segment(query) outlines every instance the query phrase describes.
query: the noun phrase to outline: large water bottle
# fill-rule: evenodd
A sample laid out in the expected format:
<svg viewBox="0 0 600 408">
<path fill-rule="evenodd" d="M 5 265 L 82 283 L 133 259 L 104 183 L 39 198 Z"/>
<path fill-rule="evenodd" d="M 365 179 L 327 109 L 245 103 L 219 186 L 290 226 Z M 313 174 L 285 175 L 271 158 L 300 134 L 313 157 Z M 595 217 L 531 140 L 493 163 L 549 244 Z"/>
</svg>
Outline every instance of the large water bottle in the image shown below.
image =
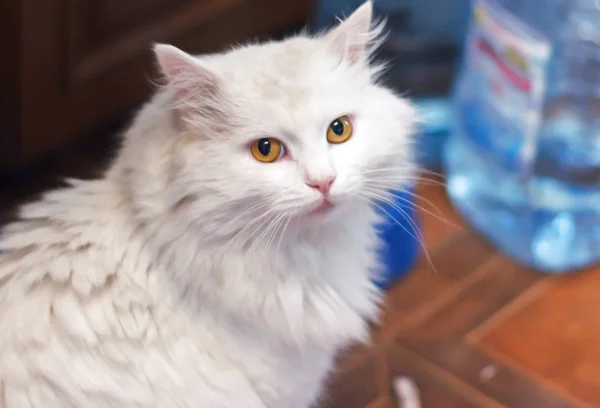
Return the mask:
<svg viewBox="0 0 600 408">
<path fill-rule="evenodd" d="M 456 83 L 454 99 L 454 129 L 445 157 L 449 193 L 457 209 L 479 230 L 501 249 L 522 263 L 545 271 L 559 273 L 579 268 L 600 260 L 600 0 L 519 0 L 509 1 L 475 0 L 462 69 Z"/>
</svg>

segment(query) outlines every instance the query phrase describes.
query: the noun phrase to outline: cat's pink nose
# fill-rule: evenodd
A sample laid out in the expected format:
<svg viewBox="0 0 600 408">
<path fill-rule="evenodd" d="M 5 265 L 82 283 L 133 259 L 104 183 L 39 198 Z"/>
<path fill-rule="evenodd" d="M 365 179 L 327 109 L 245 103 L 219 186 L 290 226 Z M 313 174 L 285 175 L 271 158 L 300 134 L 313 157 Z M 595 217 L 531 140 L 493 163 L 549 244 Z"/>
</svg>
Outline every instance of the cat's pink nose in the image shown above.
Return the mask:
<svg viewBox="0 0 600 408">
<path fill-rule="evenodd" d="M 335 177 L 326 177 L 328 178 L 316 179 L 307 179 L 306 184 L 310 187 L 314 189 L 319 190 L 326 197 L 329 193 L 331 186 L 335 180 Z"/>
</svg>

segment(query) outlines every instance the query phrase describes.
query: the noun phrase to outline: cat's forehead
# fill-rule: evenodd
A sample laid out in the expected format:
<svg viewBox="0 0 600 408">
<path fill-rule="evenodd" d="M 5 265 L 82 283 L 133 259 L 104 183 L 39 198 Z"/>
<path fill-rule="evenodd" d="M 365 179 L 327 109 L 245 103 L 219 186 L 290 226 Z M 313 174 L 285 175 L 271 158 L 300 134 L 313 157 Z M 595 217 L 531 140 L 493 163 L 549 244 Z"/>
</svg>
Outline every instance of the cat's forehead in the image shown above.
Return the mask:
<svg viewBox="0 0 600 408">
<path fill-rule="evenodd" d="M 338 69 L 340 59 L 328 52 L 324 45 L 317 39 L 305 37 L 296 37 L 285 41 L 266 43 L 238 48 L 218 57 L 218 68 L 232 86 L 242 88 L 252 92 L 274 96 L 281 93 L 282 96 L 289 92 L 298 93 L 313 91 L 330 83 L 337 78 L 341 80 L 344 73 Z M 333 75 L 335 70 L 337 75 Z"/>
<path fill-rule="evenodd" d="M 329 98 L 347 98 L 356 93 L 353 89 L 359 88 L 368 82 L 368 75 L 357 73 L 355 69 L 346 69 L 340 65 L 341 58 L 332 52 L 318 39 L 306 37 L 297 37 L 285 41 L 249 46 L 233 50 L 218 57 L 218 67 L 232 93 L 245 99 L 250 97 L 255 108 L 262 106 L 271 110 L 291 113 L 304 111 L 307 106 L 314 108 L 322 104 L 327 104 Z"/>
<path fill-rule="evenodd" d="M 241 76 L 245 74 L 250 78 L 258 76 L 264 76 L 276 74 L 290 78 L 298 78 L 306 74 L 307 62 L 318 56 L 320 49 L 318 42 L 308 38 L 298 37 L 289 40 L 250 45 L 240 47 L 218 57 L 215 62 L 219 65 L 219 69 L 224 72 Z"/>
</svg>

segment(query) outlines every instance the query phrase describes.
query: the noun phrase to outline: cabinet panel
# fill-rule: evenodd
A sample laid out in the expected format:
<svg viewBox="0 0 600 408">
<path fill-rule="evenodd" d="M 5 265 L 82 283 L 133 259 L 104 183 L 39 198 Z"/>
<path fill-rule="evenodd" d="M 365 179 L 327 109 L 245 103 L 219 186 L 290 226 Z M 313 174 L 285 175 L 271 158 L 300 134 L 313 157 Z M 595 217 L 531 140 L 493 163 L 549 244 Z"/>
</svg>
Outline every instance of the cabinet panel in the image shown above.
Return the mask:
<svg viewBox="0 0 600 408">
<path fill-rule="evenodd" d="M 129 0 L 125 2 L 95 0 L 91 1 L 71 0 L 63 0 L 67 5 L 66 24 L 69 33 L 67 37 L 68 85 L 73 87 L 94 79 L 130 60 L 140 56 L 154 40 L 184 35 L 192 29 L 223 17 L 249 0 L 152 0 L 148 1 L 138 0 Z"/>
<path fill-rule="evenodd" d="M 312 0 L 283 2 L 279 0 L 61 0 L 48 1 L 28 0 L 4 0 L 0 6 L 0 30 L 4 38 L 0 40 L 11 52 L 8 64 L 0 64 L 0 73 L 9 75 L 0 80 L 3 95 L 0 99 L 0 168 L 11 168 L 29 163 L 56 146 L 109 120 L 124 114 L 146 99 L 151 91 L 150 79 L 156 76 L 150 45 L 155 42 L 172 43 L 190 52 L 201 53 L 219 50 L 230 43 L 244 41 L 257 36 L 275 34 L 290 26 L 304 24 L 312 8 Z"/>
</svg>

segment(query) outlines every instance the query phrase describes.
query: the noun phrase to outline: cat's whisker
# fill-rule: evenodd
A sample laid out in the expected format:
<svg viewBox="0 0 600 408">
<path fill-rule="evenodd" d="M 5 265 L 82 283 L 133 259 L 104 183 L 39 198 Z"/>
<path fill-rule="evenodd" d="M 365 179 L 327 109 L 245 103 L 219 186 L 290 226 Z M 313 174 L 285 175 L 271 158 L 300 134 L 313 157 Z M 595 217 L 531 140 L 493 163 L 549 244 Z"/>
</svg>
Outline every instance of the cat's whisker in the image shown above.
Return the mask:
<svg viewBox="0 0 600 408">
<path fill-rule="evenodd" d="M 415 173 L 423 177 L 433 177 L 438 178 L 445 179 L 445 175 L 441 173 L 431 170 L 423 168 L 416 168 L 413 166 L 394 166 L 392 167 L 382 167 L 374 169 L 368 169 L 361 172 L 364 174 L 382 173 L 389 172 L 394 172 L 408 174 Z"/>
<path fill-rule="evenodd" d="M 403 175 L 385 174 L 383 175 L 366 175 L 367 180 L 388 181 L 386 182 L 394 183 L 397 187 L 398 185 L 415 184 L 419 184 L 424 186 L 428 186 L 445 187 L 445 183 L 442 181 L 417 176 Z"/>
<path fill-rule="evenodd" d="M 223 248 L 227 250 L 232 243 L 236 242 L 237 238 L 243 236 L 243 232 L 248 229 L 252 227 L 261 216 L 256 217 L 249 222 L 244 225 L 240 230 L 239 229 Z M 258 205 L 251 209 L 252 210 L 247 210 L 245 215 L 248 215 L 254 211 L 257 211 L 266 206 L 269 203 L 265 202 L 261 205 Z M 236 217 L 232 220 L 228 221 L 229 224 L 234 225 L 238 225 L 234 223 L 241 221 L 240 220 L 244 217 L 240 215 L 240 216 Z"/>
<path fill-rule="evenodd" d="M 412 171 L 413 167 L 409 166 L 395 166 L 391 167 L 381 167 L 370 169 L 362 170 L 361 173 L 364 174 L 369 174 L 387 172 L 403 172 Z"/>
<path fill-rule="evenodd" d="M 442 222 L 447 225 L 458 229 L 462 229 L 461 226 L 451 221 L 444 217 L 444 212 L 438 208 L 433 202 L 415 193 L 409 192 L 405 192 L 416 199 L 413 201 L 406 198 L 398 195 L 394 192 L 394 196 L 407 204 L 410 204 L 414 206 L 414 208 L 431 216 Z M 436 213 L 430 211 L 423 206 L 417 203 L 423 201 L 434 209 Z"/>
<path fill-rule="evenodd" d="M 261 214 L 252 220 L 237 232 L 231 240 L 230 240 L 228 245 L 232 243 L 238 242 L 238 240 L 244 238 L 244 232 L 254 226 L 258 223 L 258 227 L 262 226 L 271 213 L 276 210 L 272 208 Z M 251 240 L 254 235 L 260 231 L 260 228 L 254 228 L 246 238 L 239 246 L 242 248 Z"/>
<path fill-rule="evenodd" d="M 404 219 L 406 219 L 415 231 L 418 237 L 416 237 L 408 231 L 406 227 L 401 224 L 398 220 L 373 201 L 370 202 L 386 213 L 397 224 L 417 241 L 422 249 L 428 264 L 432 269 L 435 275 L 439 275 L 436 267 L 427 249 L 426 244 L 422 235 L 419 231 L 417 226 L 412 221 L 411 223 L 410 217 L 401 211 L 400 214 Z"/>
<path fill-rule="evenodd" d="M 278 235 L 279 231 L 281 227 L 285 222 L 285 217 L 283 214 L 279 214 L 273 222 L 273 227 L 269 231 L 268 238 L 266 239 L 265 252 L 270 252 L 271 249 Z"/>
<path fill-rule="evenodd" d="M 249 228 L 254 225 L 249 234 L 246 235 L 238 234 L 238 238 L 243 240 L 239 245 L 240 248 L 247 248 L 245 252 L 249 253 L 254 243 L 260 236 L 263 231 L 263 226 L 269 222 L 270 214 L 267 212 L 254 220 L 244 230 Z"/>
<path fill-rule="evenodd" d="M 279 241 L 281 241 L 286 230 L 289 225 L 291 212 L 288 208 L 287 212 L 281 209 L 289 201 L 293 202 L 293 200 L 285 193 L 293 188 L 289 188 L 282 191 L 281 197 L 273 201 L 270 205 L 274 206 L 270 210 L 251 221 L 248 225 L 244 226 L 236 235 L 242 235 L 239 234 L 255 225 L 260 220 L 264 221 L 256 227 L 246 238 L 243 246 L 255 237 L 257 238 L 253 241 L 263 240 L 262 234 L 266 231 L 263 228 L 267 229 L 271 227 L 265 224 L 275 220 L 266 220 L 264 219 L 266 215 L 276 211 L 282 211 L 281 218 L 283 219 L 277 224 L 283 224 L 285 221 L 285 227 L 278 226 L 276 233 L 280 235 Z M 251 246 L 253 250 L 257 244 L 254 241 Z M 277 232 L 281 229 L 281 233 Z M 255 235 L 259 234 L 259 236 Z"/>
<path fill-rule="evenodd" d="M 282 197 L 283 197 L 285 197 L 285 194 L 290 188 L 283 190 L 281 197 L 274 200 L 272 202 L 267 198 L 266 198 L 251 206 L 247 209 L 241 214 L 234 218 L 234 220 L 238 221 L 242 218 L 242 214 L 248 215 L 250 213 L 258 210 L 266 206 L 271 203 L 271 206 L 275 206 L 281 202 L 284 201 Z M 243 233 L 250 228 L 267 215 L 276 210 L 272 208 L 259 215 L 252 220 L 248 223 L 244 225 L 241 229 L 236 232 L 232 239 L 226 244 L 225 248 L 228 248 L 230 244 L 236 242 L 241 238 L 243 238 Z M 241 247 L 245 246 L 248 241 L 249 241 L 256 231 L 255 229 L 250 235 L 240 246 Z M 233 221 L 229 221 L 229 223 L 233 223 Z"/>
<path fill-rule="evenodd" d="M 278 234 L 280 227 L 285 221 L 285 217 L 283 214 L 279 214 L 271 221 L 269 226 L 264 230 L 266 231 L 262 241 L 264 243 L 263 248 L 262 254 L 263 258 L 273 256 L 272 247 L 275 240 Z M 257 245 L 256 248 L 258 248 L 261 241 L 257 241 Z"/>
<path fill-rule="evenodd" d="M 408 190 L 390 188 L 390 187 L 384 184 L 374 183 L 369 183 L 369 186 L 380 188 L 382 189 L 381 194 L 392 194 L 397 199 L 403 202 L 407 205 L 437 219 L 445 224 L 454 228 L 461 229 L 462 227 L 457 224 L 450 221 L 443 216 L 443 211 L 438 208 L 433 202 L 419 195 Z M 432 207 L 437 213 L 437 214 L 418 204 L 418 201 L 422 201 Z M 410 200 L 399 194 L 405 194 L 415 198 L 415 200 Z"/>
<path fill-rule="evenodd" d="M 378 198 L 370 194 L 366 194 L 362 193 L 364 198 L 368 200 L 370 204 L 374 205 L 376 207 L 387 215 L 415 240 L 421 242 L 421 239 L 413 234 L 392 215 L 379 204 L 382 201 Z M 410 224 L 413 229 L 415 228 Z"/>
<path fill-rule="evenodd" d="M 438 177 L 444 179 L 445 179 L 445 175 L 442 173 L 432 170 L 424 168 L 420 168 L 416 171 L 419 173 L 422 173 L 432 177 Z"/>
<path fill-rule="evenodd" d="M 415 181 L 419 183 L 432 184 L 432 185 L 445 186 L 445 182 L 443 180 L 439 180 L 416 174 L 402 174 L 400 171 L 397 175 L 395 170 L 394 172 L 388 172 L 377 174 L 370 174 L 364 175 L 371 178 L 383 178 L 396 179 L 400 181 Z"/>
<path fill-rule="evenodd" d="M 428 263 L 436 275 L 439 275 L 425 244 L 424 238 L 420 232 L 417 225 L 410 218 L 403 209 L 397 206 L 392 202 L 377 194 L 366 191 L 361 193 L 373 205 L 385 213 L 399 226 L 418 242 L 423 251 Z M 377 202 L 385 201 L 397 210 L 399 211 L 401 216 L 406 219 L 415 232 L 417 236 L 414 235 L 392 215 L 380 205 Z"/>
<path fill-rule="evenodd" d="M 278 255 L 280 250 L 282 241 L 285 233 L 291 221 L 291 219 L 290 214 L 287 214 L 285 218 L 286 218 L 285 224 L 284 224 L 282 229 L 280 235 L 275 253 Z"/>
<path fill-rule="evenodd" d="M 228 221 L 228 223 L 235 225 L 235 224 L 246 216 L 255 211 L 256 211 L 265 206 L 268 205 L 269 201 L 268 199 L 264 199 L 246 208 L 244 211 Z"/>
<path fill-rule="evenodd" d="M 256 242 L 259 241 L 265 229 L 269 224 L 271 220 L 275 215 L 270 213 L 275 210 L 269 210 L 261 216 L 249 224 L 247 229 L 251 227 L 253 228 L 245 238 L 241 246 L 239 246 L 243 248 L 248 246 L 247 253 L 251 252 Z"/>
<path fill-rule="evenodd" d="M 362 170 L 361 173 L 367 175 L 365 174 L 369 174 L 388 173 L 386 172 L 394 173 L 412 175 L 410 174 L 417 175 L 424 178 L 436 178 L 445 179 L 445 175 L 437 172 L 426 169 L 417 168 L 409 165 L 410 166 L 396 166 L 382 167 L 371 169 Z"/>
<path fill-rule="evenodd" d="M 258 249 L 261 243 L 268 235 L 270 230 L 276 222 L 280 215 L 281 214 L 275 214 L 269 217 L 266 217 L 257 230 L 260 231 L 259 235 L 254 239 L 248 250 L 248 254 L 254 252 L 254 250 Z M 269 211 L 275 211 L 273 208 Z"/>
<path fill-rule="evenodd" d="M 403 180 L 383 177 L 379 178 L 372 179 L 367 179 L 365 183 L 366 185 L 370 185 L 377 186 L 383 188 L 387 190 L 404 193 L 414 197 L 418 197 L 421 201 L 425 201 L 433 207 L 436 207 L 429 201 L 424 198 L 413 192 L 411 188 L 407 188 L 407 186 L 404 186 L 402 182 Z"/>
<path fill-rule="evenodd" d="M 440 210 L 434 207 L 441 215 L 436 214 L 420 205 L 415 201 L 410 200 L 396 193 L 389 189 L 385 188 L 380 188 L 376 185 L 369 190 L 382 196 L 381 199 L 384 200 L 384 196 L 388 196 L 390 195 L 399 201 L 403 203 L 401 206 L 407 209 L 415 210 L 419 212 L 424 213 L 433 217 L 447 225 L 460 229 L 459 226 L 444 218 Z M 385 198 L 385 201 L 396 206 L 398 205 L 393 200 Z M 365 186 L 365 190 L 370 187 Z"/>
<path fill-rule="evenodd" d="M 407 221 L 413 229 L 414 229 L 415 233 L 419 235 L 419 239 L 422 239 L 419 228 L 416 224 L 411 218 L 406 211 L 393 201 L 389 199 L 383 195 L 379 194 L 379 192 L 375 190 L 371 190 L 367 188 L 366 191 L 373 195 L 376 199 L 382 201 L 386 203 L 399 212 Z"/>
</svg>

